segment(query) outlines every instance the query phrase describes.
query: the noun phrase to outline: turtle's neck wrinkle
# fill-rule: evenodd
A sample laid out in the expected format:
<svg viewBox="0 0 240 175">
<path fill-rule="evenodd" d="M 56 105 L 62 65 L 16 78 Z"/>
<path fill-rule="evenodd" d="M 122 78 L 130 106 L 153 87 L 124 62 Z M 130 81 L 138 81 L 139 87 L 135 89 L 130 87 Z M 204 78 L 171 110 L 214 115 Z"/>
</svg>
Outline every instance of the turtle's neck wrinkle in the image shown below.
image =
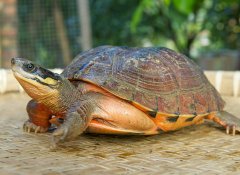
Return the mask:
<svg viewBox="0 0 240 175">
<path fill-rule="evenodd" d="M 82 95 L 82 92 L 73 85 L 69 80 L 65 79 L 63 79 L 58 88 L 52 92 L 49 93 L 38 99 L 36 100 L 41 103 L 42 103 L 48 107 L 53 113 L 54 114 L 63 114 L 67 112 L 67 111 L 73 103 L 79 100 Z"/>
</svg>

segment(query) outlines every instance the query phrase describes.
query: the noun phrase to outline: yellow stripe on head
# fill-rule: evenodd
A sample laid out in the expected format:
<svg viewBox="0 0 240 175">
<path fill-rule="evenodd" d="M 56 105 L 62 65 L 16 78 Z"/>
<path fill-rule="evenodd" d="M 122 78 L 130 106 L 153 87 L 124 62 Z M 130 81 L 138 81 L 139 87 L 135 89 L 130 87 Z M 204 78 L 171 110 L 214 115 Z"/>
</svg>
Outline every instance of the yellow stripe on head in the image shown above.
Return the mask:
<svg viewBox="0 0 240 175">
<path fill-rule="evenodd" d="M 42 81 L 45 83 L 51 85 L 56 85 L 57 84 L 57 80 L 53 79 L 49 77 L 48 77 Z"/>
</svg>

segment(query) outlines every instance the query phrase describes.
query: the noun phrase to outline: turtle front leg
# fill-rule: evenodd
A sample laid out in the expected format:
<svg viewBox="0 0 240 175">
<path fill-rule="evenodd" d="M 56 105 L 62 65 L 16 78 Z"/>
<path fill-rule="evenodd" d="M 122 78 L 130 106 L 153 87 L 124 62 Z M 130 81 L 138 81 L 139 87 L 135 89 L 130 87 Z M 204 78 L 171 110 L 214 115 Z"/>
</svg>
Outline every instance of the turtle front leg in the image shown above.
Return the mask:
<svg viewBox="0 0 240 175">
<path fill-rule="evenodd" d="M 215 122 L 219 124 L 225 128 L 226 129 L 226 133 L 229 134 L 235 135 L 237 132 L 240 133 L 240 118 L 238 118 L 231 114 L 225 111 L 220 111 L 218 112 L 214 112 L 209 114 L 206 118 L 207 119 L 213 120 Z"/>
<path fill-rule="evenodd" d="M 64 118 L 65 118 L 63 124 L 61 125 L 53 132 L 51 142 L 51 146 L 49 146 L 53 149 L 56 148 L 58 142 L 68 140 L 72 140 L 85 131 L 89 124 L 92 118 L 92 114 L 94 111 L 96 107 L 95 103 L 89 98 L 85 99 L 84 97 L 83 99 L 76 103 L 72 105 L 72 106 L 69 110 Z"/>
<path fill-rule="evenodd" d="M 47 131 L 51 124 L 50 124 L 49 120 L 51 117 L 51 113 L 47 107 L 42 104 L 38 103 L 34 100 L 30 100 L 28 103 L 26 108 L 29 118 L 24 124 L 23 127 L 24 131 L 29 132 L 33 132 L 37 133 L 38 132 L 42 133 Z"/>
</svg>

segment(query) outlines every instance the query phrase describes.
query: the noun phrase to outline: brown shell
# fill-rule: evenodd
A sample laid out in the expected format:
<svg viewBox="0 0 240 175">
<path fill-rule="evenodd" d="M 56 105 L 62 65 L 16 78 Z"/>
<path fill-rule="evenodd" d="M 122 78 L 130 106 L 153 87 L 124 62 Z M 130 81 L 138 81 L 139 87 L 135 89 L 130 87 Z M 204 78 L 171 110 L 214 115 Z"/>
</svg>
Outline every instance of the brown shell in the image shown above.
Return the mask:
<svg viewBox="0 0 240 175">
<path fill-rule="evenodd" d="M 165 48 L 150 47 L 146 48 L 112 47 L 114 46 L 102 46 L 82 53 L 76 57 L 70 65 L 66 68 L 62 74 L 66 78 L 78 80 L 84 79 L 94 83 L 102 87 L 112 93 L 122 98 L 133 102 L 139 104 L 147 110 L 164 113 L 180 115 L 199 114 L 205 114 L 214 111 L 222 110 L 224 106 L 224 102 L 217 91 L 215 89 L 209 82 L 200 67 L 198 66 L 184 55 L 177 53 L 172 50 Z"/>
</svg>

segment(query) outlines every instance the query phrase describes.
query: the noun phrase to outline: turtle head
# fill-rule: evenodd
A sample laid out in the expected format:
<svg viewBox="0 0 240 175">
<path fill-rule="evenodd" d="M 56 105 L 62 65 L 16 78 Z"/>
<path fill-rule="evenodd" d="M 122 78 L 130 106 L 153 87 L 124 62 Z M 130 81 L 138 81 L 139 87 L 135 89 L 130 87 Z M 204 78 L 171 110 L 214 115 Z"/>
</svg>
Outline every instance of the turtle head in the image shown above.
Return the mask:
<svg viewBox="0 0 240 175">
<path fill-rule="evenodd" d="M 11 62 L 13 74 L 24 89 L 28 94 L 31 97 L 36 100 L 37 100 L 42 97 L 47 95 L 45 94 L 50 94 L 57 93 L 58 90 L 62 83 L 63 78 L 58 74 L 52 72 L 46 69 L 45 69 L 38 65 L 28 60 L 21 58 L 12 58 Z"/>
<path fill-rule="evenodd" d="M 12 58 L 11 62 L 13 74 L 24 89 L 28 95 L 38 102 L 44 104 L 50 108 L 53 112 L 59 112 L 57 113 L 65 112 L 69 107 L 81 94 L 73 84 L 67 79 L 56 73 L 54 73 L 28 60 L 21 58 Z"/>
</svg>

